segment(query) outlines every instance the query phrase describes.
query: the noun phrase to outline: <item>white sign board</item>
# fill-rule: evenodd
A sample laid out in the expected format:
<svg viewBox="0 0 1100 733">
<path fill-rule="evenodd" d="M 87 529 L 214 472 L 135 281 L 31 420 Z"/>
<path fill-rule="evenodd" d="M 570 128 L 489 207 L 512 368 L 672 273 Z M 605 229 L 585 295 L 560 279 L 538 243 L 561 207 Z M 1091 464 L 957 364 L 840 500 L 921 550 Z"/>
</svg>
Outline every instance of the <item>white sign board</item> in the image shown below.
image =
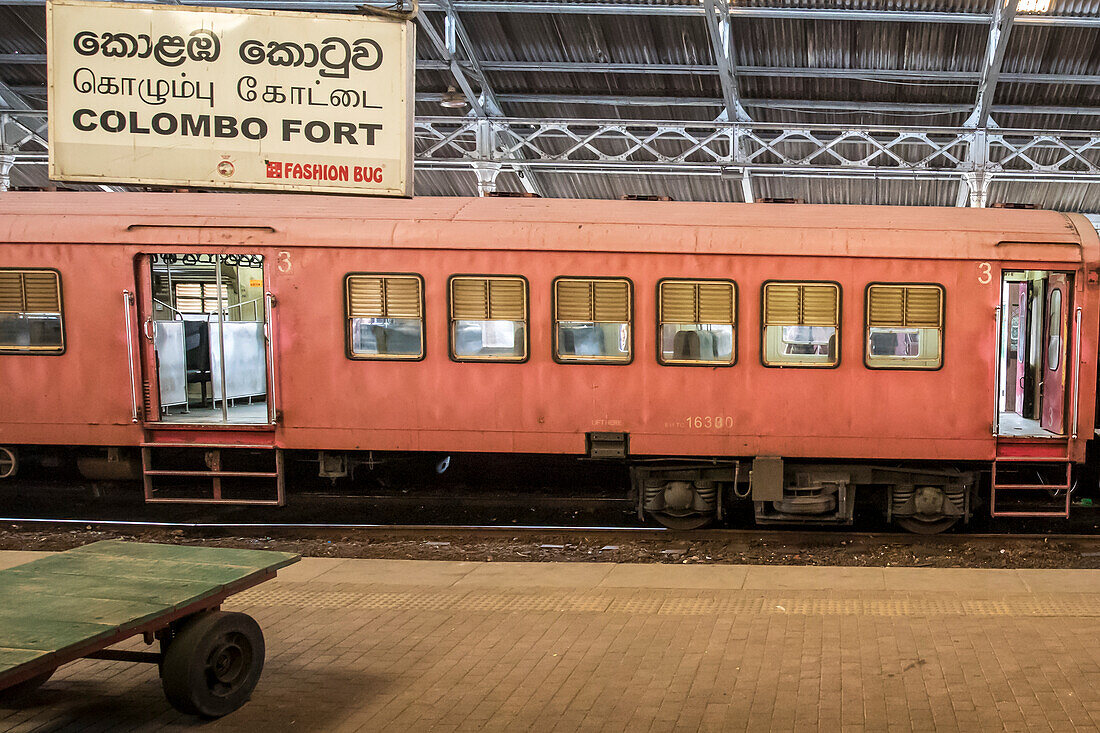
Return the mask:
<svg viewBox="0 0 1100 733">
<path fill-rule="evenodd" d="M 49 174 L 53 180 L 353 193 L 410 196 L 412 191 L 412 131 L 414 92 L 414 31 L 411 23 L 376 17 L 59 0 L 47 4 L 49 83 Z"/>
</svg>

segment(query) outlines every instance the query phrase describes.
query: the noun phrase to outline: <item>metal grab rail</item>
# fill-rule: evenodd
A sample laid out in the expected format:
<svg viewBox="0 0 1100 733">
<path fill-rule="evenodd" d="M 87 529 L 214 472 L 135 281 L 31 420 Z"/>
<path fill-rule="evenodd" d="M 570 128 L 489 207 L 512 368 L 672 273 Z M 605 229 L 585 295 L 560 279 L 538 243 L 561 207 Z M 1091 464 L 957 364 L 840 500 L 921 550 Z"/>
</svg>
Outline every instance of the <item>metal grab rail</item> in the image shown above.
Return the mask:
<svg viewBox="0 0 1100 733">
<path fill-rule="evenodd" d="M 124 302 L 125 339 L 127 348 L 130 383 L 130 393 L 132 405 L 132 423 L 139 423 L 139 412 L 136 379 L 136 373 L 134 363 L 133 324 L 131 311 L 134 301 L 134 295 L 129 291 L 125 289 L 122 293 Z"/>
<path fill-rule="evenodd" d="M 235 308 L 243 308 L 243 306 L 260 302 L 261 298 L 256 298 L 225 306 L 223 310 L 227 312 Z M 186 313 L 154 297 L 153 302 L 167 309 L 177 315 L 181 316 L 181 320 Z M 207 320 L 209 321 L 209 316 L 216 315 L 212 313 L 194 314 L 197 315 L 204 315 L 208 316 Z"/>
<path fill-rule="evenodd" d="M 1081 356 L 1081 339 L 1082 317 L 1082 307 L 1077 307 L 1075 313 L 1075 332 L 1073 353 L 1075 357 L 1074 362 L 1073 378 L 1072 429 L 1072 439 L 1076 440 L 1078 436 L 1079 387 Z"/>
<path fill-rule="evenodd" d="M 243 306 L 255 303 L 259 303 L 263 298 L 257 297 L 250 300 L 228 305 L 225 308 L 226 311 L 230 311 L 234 308 L 242 308 L 242 316 L 243 314 Z"/>
<path fill-rule="evenodd" d="M 266 291 L 264 295 L 266 321 L 265 325 L 268 349 L 268 365 L 269 385 L 268 389 L 269 419 L 271 424 L 275 424 L 278 420 L 277 381 L 276 360 L 277 356 L 274 315 L 274 309 L 276 301 L 272 293 Z"/>
<path fill-rule="evenodd" d="M 994 395 L 994 416 L 992 424 L 992 434 L 995 438 L 999 433 L 999 424 L 1001 408 L 1000 401 L 1001 379 L 1000 375 L 1002 334 L 1003 329 L 1001 321 L 1001 306 L 995 307 L 995 321 L 997 333 L 995 356 Z"/>
</svg>

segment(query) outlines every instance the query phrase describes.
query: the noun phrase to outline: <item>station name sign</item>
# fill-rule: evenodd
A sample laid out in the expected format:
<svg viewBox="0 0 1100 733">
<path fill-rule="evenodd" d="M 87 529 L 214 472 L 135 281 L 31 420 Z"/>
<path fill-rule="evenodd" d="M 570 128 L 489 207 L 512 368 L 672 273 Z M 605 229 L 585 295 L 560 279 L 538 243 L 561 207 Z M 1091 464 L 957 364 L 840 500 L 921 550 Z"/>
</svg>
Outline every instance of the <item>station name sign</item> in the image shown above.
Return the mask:
<svg viewBox="0 0 1100 733">
<path fill-rule="evenodd" d="M 49 178 L 64 181 L 283 190 L 411 196 L 415 34 L 410 23 L 378 17 L 171 6 L 77 0 L 53 0 L 47 4 L 48 44 Z"/>
</svg>

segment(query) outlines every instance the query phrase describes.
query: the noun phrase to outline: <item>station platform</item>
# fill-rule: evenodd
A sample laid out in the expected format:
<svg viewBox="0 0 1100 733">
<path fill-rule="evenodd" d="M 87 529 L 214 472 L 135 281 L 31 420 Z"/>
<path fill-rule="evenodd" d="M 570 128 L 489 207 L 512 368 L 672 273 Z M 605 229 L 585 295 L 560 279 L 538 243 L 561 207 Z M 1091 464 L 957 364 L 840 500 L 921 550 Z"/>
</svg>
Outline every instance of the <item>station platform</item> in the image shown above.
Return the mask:
<svg viewBox="0 0 1100 733">
<path fill-rule="evenodd" d="M 1100 728 L 1100 570 L 1009 570 L 580 563 L 501 563 L 309 558 L 280 572 L 278 579 L 233 597 L 227 609 L 247 611 L 260 622 L 268 642 L 267 666 L 250 704 L 225 718 L 201 724 L 203 731 L 516 731 L 1071 730 Z M 167 706 L 154 667 L 85 659 L 61 669 L 49 683 L 20 703 L 0 703 L 0 731 L 192 730 L 199 722 Z M 0 552 L 0 568 L 18 564 L 42 553 Z"/>
</svg>

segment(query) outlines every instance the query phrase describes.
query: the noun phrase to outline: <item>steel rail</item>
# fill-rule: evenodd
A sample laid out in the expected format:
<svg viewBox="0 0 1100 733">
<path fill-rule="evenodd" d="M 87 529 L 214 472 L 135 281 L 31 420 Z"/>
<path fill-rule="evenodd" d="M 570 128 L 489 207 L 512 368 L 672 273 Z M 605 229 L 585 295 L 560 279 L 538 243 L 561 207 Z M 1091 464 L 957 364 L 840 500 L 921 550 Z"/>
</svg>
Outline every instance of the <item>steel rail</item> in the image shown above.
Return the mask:
<svg viewBox="0 0 1100 733">
<path fill-rule="evenodd" d="M 132 520 L 61 519 L 0 517 L 0 529 L 10 529 L 7 525 L 32 524 L 40 525 L 47 524 L 213 530 L 219 529 L 288 530 L 309 529 L 332 530 L 358 530 L 394 532 L 471 533 L 479 532 L 494 533 L 564 533 L 585 532 L 669 535 L 685 539 L 717 539 L 733 537 L 758 538 L 772 538 L 794 542 L 822 539 L 844 540 L 865 539 L 903 540 L 909 542 L 932 539 L 936 541 L 1001 540 L 1028 540 L 1100 542 L 1100 535 L 1033 533 L 956 533 L 932 535 L 917 535 L 902 531 L 894 532 L 847 531 L 842 528 L 827 530 L 788 530 L 721 528 L 679 531 L 661 527 L 536 525 L 457 525 L 346 523 L 315 523 L 179 522 Z"/>
</svg>

